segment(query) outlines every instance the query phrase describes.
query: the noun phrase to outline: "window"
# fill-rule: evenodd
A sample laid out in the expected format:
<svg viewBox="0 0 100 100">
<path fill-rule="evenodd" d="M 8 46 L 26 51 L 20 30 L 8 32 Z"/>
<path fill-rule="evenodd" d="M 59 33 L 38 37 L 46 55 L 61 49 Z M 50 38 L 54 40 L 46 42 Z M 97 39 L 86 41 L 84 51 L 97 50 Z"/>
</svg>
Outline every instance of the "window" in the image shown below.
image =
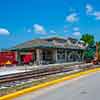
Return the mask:
<svg viewBox="0 0 100 100">
<path fill-rule="evenodd" d="M 58 48 L 57 53 L 58 60 L 60 60 L 64 61 L 65 59 L 65 50 L 63 49 L 59 49 Z"/>
</svg>

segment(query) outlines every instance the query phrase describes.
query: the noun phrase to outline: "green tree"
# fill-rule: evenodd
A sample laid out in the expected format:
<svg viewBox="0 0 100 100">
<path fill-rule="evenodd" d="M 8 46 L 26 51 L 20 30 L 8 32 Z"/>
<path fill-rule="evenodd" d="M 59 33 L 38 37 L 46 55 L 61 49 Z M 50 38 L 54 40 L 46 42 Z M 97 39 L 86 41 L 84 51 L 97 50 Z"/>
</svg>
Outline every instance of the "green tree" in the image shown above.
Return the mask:
<svg viewBox="0 0 100 100">
<path fill-rule="evenodd" d="M 95 45 L 94 47 L 95 43 L 95 40 L 93 35 L 87 33 L 87 34 L 82 35 L 81 39 L 79 39 L 85 42 L 85 44 L 88 44 L 88 47 L 86 51 L 85 52 L 85 56 L 84 54 L 85 58 L 88 58 L 93 59 L 95 54 Z"/>
<path fill-rule="evenodd" d="M 85 52 L 85 56 L 84 54 L 85 58 L 88 58 L 93 59 L 95 54 L 95 48 L 90 48 L 86 51 Z"/>
<path fill-rule="evenodd" d="M 79 39 L 83 41 L 87 44 L 88 44 L 89 47 L 93 46 L 95 42 L 94 36 L 90 34 L 87 33 L 87 34 L 82 35 L 81 39 Z"/>
</svg>

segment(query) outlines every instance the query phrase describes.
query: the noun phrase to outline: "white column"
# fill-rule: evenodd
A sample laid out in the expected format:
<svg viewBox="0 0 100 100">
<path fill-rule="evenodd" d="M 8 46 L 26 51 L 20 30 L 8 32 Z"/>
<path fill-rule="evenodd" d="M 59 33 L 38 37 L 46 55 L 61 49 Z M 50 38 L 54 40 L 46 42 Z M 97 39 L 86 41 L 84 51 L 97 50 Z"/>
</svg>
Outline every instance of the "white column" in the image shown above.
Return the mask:
<svg viewBox="0 0 100 100">
<path fill-rule="evenodd" d="M 17 51 L 15 52 L 16 56 L 16 61 L 18 61 L 17 57 L 18 59 L 18 52 Z"/>
<path fill-rule="evenodd" d="M 37 64 L 41 64 L 41 51 L 42 53 L 41 49 L 36 49 L 36 62 Z"/>
<path fill-rule="evenodd" d="M 68 62 L 68 59 L 67 50 L 65 50 L 65 62 Z"/>
<path fill-rule="evenodd" d="M 65 58 L 64 56 L 64 62 L 66 62 L 66 50 L 64 50 L 64 54 Z"/>
<path fill-rule="evenodd" d="M 83 50 L 82 57 L 82 61 L 84 61 L 84 52 Z"/>
<path fill-rule="evenodd" d="M 58 61 L 57 54 L 57 49 L 54 49 L 53 52 L 53 59 L 56 63 Z"/>
<path fill-rule="evenodd" d="M 32 52 L 32 63 L 34 63 L 35 59 L 35 54 L 33 50 Z"/>
<path fill-rule="evenodd" d="M 21 63 L 20 51 L 16 51 L 16 59 L 18 62 L 18 64 L 22 64 Z"/>
</svg>

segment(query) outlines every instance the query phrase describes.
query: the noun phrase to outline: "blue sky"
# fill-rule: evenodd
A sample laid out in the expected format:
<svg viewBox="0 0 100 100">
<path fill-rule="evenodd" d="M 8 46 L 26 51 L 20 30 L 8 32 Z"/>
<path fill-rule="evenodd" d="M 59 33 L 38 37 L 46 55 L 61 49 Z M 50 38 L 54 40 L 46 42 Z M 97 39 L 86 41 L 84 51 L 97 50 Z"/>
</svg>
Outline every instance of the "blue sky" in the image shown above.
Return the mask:
<svg viewBox="0 0 100 100">
<path fill-rule="evenodd" d="M 83 33 L 90 33 L 94 35 L 97 41 L 99 41 L 100 39 L 100 0 L 0 0 L 0 48 L 8 48 L 17 44 L 36 38 L 40 38 L 52 36 L 58 36 L 65 37 L 72 36 L 79 39 Z"/>
</svg>

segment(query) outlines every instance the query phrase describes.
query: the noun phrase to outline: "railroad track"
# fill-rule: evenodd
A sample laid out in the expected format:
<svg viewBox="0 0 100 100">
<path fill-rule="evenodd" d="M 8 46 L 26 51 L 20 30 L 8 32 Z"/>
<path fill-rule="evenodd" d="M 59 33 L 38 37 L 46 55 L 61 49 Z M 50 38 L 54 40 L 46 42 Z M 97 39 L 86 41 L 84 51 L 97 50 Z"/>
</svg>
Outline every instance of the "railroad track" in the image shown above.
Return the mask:
<svg viewBox="0 0 100 100">
<path fill-rule="evenodd" d="M 49 75 L 60 73 L 64 71 L 69 71 L 73 70 L 69 68 L 64 69 L 66 68 L 51 68 L 53 69 L 49 68 L 48 69 L 44 69 L 32 71 L 25 72 L 14 74 L 8 75 L 0 76 L 0 84 L 3 83 L 5 83 L 19 80 L 28 79 L 33 78 L 34 79 L 39 78 L 44 76 Z"/>
<path fill-rule="evenodd" d="M 19 73 L 15 74 L 8 75 L 0 76 L 0 84 L 7 83 L 8 82 L 21 81 L 19 80 L 32 79 L 30 78 L 36 79 L 49 75 L 51 75 L 59 73 L 66 72 L 70 71 L 75 70 L 75 66 L 71 67 L 60 67 L 52 68 L 54 67 L 50 68 L 40 69 L 32 71 L 24 72 Z M 86 66 L 83 68 L 82 67 L 82 66 L 79 68 L 84 69 Z M 88 65 L 87 67 L 89 68 L 91 66 Z"/>
</svg>

